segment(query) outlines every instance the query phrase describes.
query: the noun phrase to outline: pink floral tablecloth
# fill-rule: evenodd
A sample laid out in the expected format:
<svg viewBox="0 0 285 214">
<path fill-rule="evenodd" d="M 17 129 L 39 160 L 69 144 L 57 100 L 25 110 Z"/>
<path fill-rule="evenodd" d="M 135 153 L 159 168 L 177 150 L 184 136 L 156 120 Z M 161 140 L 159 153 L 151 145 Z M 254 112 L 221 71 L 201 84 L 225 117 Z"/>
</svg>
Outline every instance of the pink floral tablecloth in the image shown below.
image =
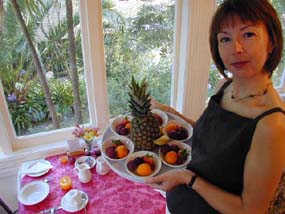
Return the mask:
<svg viewBox="0 0 285 214">
<path fill-rule="evenodd" d="M 33 214 L 48 208 L 60 205 L 61 199 L 67 191 L 60 188 L 59 181 L 62 176 L 67 175 L 71 177 L 72 181 L 72 189 L 78 189 L 87 193 L 89 198 L 87 209 L 87 214 L 158 214 L 165 214 L 166 210 L 166 202 L 164 197 L 158 192 L 144 184 L 132 182 L 121 177 L 112 171 L 111 171 L 106 175 L 98 175 L 96 172 L 95 167 L 91 169 L 92 177 L 92 181 L 86 184 L 80 183 L 77 176 L 73 170 L 74 164 L 62 164 L 59 160 L 59 155 L 46 157 L 46 160 L 50 161 L 53 167 L 50 171 L 41 177 L 33 178 L 26 175 L 21 180 L 21 186 L 23 186 L 29 182 L 37 180 L 41 180 L 47 177 L 49 178 L 50 193 L 43 201 L 35 205 L 28 206 L 19 203 L 19 214 Z M 69 213 L 61 209 L 56 212 L 62 214 Z M 83 214 L 84 210 L 80 211 L 74 213 L 78 214 Z"/>
</svg>

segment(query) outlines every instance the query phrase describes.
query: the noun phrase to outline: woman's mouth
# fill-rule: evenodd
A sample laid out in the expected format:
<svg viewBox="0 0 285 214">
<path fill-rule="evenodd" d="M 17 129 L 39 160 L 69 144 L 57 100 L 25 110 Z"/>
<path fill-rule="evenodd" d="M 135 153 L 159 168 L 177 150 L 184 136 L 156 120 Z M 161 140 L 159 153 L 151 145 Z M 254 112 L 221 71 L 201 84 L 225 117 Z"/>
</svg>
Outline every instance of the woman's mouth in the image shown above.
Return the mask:
<svg viewBox="0 0 285 214">
<path fill-rule="evenodd" d="M 247 64 L 249 62 L 247 61 L 241 61 L 237 62 L 231 63 L 231 66 L 235 68 L 241 68 Z"/>
</svg>

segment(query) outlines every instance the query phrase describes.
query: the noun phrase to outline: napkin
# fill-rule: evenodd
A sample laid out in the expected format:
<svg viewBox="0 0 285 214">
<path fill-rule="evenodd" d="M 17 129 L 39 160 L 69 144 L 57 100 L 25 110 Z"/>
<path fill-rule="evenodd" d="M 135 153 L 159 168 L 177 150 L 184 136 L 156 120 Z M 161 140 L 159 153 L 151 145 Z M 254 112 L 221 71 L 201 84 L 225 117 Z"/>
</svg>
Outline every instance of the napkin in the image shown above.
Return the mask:
<svg viewBox="0 0 285 214">
<path fill-rule="evenodd" d="M 53 166 L 51 164 L 41 163 L 43 162 L 38 162 L 31 167 L 22 171 L 24 172 L 22 173 L 26 174 L 30 174 L 39 173 L 47 170 L 52 168 Z"/>
</svg>

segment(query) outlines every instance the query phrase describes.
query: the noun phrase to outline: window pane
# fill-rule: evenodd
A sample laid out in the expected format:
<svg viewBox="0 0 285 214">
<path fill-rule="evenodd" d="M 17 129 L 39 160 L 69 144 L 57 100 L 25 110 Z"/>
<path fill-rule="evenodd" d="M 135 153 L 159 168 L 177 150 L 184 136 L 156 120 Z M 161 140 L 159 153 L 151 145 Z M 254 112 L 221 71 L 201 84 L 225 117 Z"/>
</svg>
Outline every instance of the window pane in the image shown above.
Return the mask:
<svg viewBox="0 0 285 214">
<path fill-rule="evenodd" d="M 158 0 L 140 1 L 136 0 L 114 1 L 103 1 L 103 2 L 103 13 L 104 39 L 108 86 L 109 102 L 111 116 L 116 116 L 124 113 L 128 111 L 128 90 L 127 85 L 130 81 L 132 74 L 138 79 L 146 77 L 149 84 L 149 88 L 152 96 L 161 102 L 170 104 L 171 76 L 173 45 L 173 37 L 175 5 L 175 0 Z"/>
<path fill-rule="evenodd" d="M 285 35 L 285 1 L 281 0 L 271 0 L 271 2 L 277 11 L 278 14 L 281 21 L 283 32 L 283 38 Z M 281 61 L 277 68 L 273 73 L 273 77 L 272 75 L 273 81 L 275 86 L 279 86 L 281 82 L 280 82 L 283 71 L 284 73 L 285 71 L 284 67 L 285 63 L 285 44 L 283 48 L 283 53 Z"/>
<path fill-rule="evenodd" d="M 4 7 L 5 13 L 2 13 L 5 17 L 2 27 L 2 34 L 0 44 L 0 75 L 10 114 L 17 136 L 27 135 L 52 130 L 59 128 L 72 127 L 76 123 L 89 122 L 87 99 L 85 87 L 85 76 L 83 66 L 80 29 L 79 27 L 78 0 L 73 2 L 73 28 L 75 39 L 76 49 L 74 49 L 76 61 L 73 61 L 74 66 L 70 66 L 69 46 L 70 42 L 68 34 L 66 8 L 65 1 L 29 1 L 29 5 L 25 5 L 23 1 L 18 1 L 21 9 L 21 13 L 25 21 L 29 35 L 33 42 L 36 52 L 37 57 L 41 63 L 43 72 L 42 78 L 39 70 L 35 67 L 31 50 L 23 34 L 19 24 L 14 14 L 10 1 L 5 1 Z M 52 116 L 50 109 L 47 104 L 47 97 L 51 97 L 55 112 L 56 117 Z M 80 98 L 80 105 L 73 106 L 74 99 L 73 92 L 77 91 Z M 79 112 L 83 119 L 81 121 L 79 116 L 75 120 L 75 112 Z M 55 117 L 59 120 L 59 127 L 54 126 Z M 43 86 L 46 80 L 48 88 Z M 75 84 L 79 84 L 78 88 Z"/>
</svg>

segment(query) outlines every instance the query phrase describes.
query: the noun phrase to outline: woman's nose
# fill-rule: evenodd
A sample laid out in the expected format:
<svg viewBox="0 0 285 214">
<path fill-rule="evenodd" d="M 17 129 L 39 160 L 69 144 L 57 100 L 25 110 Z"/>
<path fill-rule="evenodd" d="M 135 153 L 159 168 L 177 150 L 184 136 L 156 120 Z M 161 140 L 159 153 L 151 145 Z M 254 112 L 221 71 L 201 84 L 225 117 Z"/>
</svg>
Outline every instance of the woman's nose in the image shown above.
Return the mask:
<svg viewBox="0 0 285 214">
<path fill-rule="evenodd" d="M 239 54 L 243 52 L 243 46 L 240 41 L 236 40 L 234 43 L 234 53 Z"/>
</svg>

